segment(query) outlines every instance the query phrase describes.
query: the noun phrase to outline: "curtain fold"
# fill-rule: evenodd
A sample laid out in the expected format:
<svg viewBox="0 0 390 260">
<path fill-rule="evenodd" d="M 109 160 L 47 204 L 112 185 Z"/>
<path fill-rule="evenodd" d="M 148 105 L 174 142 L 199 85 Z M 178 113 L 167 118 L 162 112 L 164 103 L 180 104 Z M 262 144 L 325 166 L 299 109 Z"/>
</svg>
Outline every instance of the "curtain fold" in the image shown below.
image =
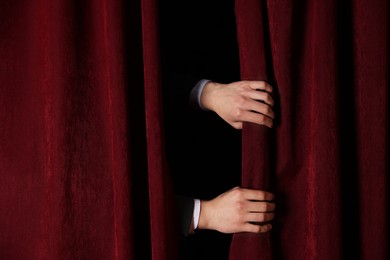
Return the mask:
<svg viewBox="0 0 390 260">
<path fill-rule="evenodd" d="M 256 0 L 235 0 L 235 6 L 236 22 L 240 61 L 240 72 L 242 80 L 257 80 L 268 81 L 266 40 L 267 26 L 265 17 L 264 2 Z M 271 135 L 270 130 L 265 127 L 244 122 L 242 132 L 242 178 L 241 185 L 245 188 L 268 190 L 271 171 L 270 154 Z M 234 235 L 232 240 L 229 259 L 253 259 L 258 256 L 262 259 L 272 259 L 271 240 L 270 233 L 260 234 L 248 234 L 244 233 Z"/>
<path fill-rule="evenodd" d="M 178 258 L 179 227 L 178 224 L 177 212 L 174 203 L 174 195 L 172 182 L 169 173 L 165 154 L 163 126 L 163 115 L 160 62 L 159 41 L 158 16 L 158 10 L 157 1 L 153 0 L 142 0 L 142 21 L 144 61 L 145 114 L 146 118 L 147 151 L 148 157 L 148 163 L 150 210 L 151 242 L 152 259 L 165 259 L 169 260 Z"/>
<path fill-rule="evenodd" d="M 353 49 L 353 69 L 355 90 L 353 100 L 355 110 L 356 142 L 356 153 L 358 176 L 359 202 L 358 206 L 360 210 L 358 226 L 360 231 L 362 259 L 383 259 L 389 256 L 389 250 L 386 246 L 389 238 L 389 171 L 388 157 L 389 153 L 389 75 L 389 27 L 390 20 L 389 5 L 387 1 L 359 1 L 353 2 L 352 9 L 352 22 L 354 39 L 352 43 Z"/>
</svg>

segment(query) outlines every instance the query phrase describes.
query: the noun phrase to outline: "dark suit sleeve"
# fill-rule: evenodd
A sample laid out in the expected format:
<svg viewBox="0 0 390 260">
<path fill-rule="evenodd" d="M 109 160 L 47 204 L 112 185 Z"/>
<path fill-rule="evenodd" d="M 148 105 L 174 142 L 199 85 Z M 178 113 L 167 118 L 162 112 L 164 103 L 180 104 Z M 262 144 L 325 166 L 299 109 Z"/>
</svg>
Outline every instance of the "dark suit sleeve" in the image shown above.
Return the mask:
<svg viewBox="0 0 390 260">
<path fill-rule="evenodd" d="M 194 199 L 185 196 L 177 195 L 176 196 L 176 200 L 179 214 L 181 233 L 185 236 L 189 235 L 189 230 L 192 220 L 193 216 L 194 204 Z"/>
</svg>

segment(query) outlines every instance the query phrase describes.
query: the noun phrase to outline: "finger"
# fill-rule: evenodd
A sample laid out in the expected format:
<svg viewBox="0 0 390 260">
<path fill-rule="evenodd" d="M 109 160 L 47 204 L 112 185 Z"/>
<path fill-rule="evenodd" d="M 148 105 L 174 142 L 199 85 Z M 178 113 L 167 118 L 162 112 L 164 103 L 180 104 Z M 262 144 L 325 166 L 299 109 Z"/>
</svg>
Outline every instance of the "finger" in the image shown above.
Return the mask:
<svg viewBox="0 0 390 260">
<path fill-rule="evenodd" d="M 266 91 L 270 93 L 272 93 L 272 88 L 267 82 L 263 81 L 248 81 L 249 87 L 255 90 L 262 90 Z"/>
<path fill-rule="evenodd" d="M 273 119 L 265 115 L 257 113 L 257 112 L 246 111 L 242 111 L 239 117 L 236 118 L 236 121 L 241 122 L 249 122 L 254 123 L 260 125 L 266 126 L 267 127 L 272 128 L 273 124 Z"/>
<path fill-rule="evenodd" d="M 244 232 L 259 233 L 264 233 L 270 231 L 272 229 L 272 225 L 268 224 L 264 225 L 260 225 L 248 223 L 244 224 L 242 231 L 243 230 Z"/>
<path fill-rule="evenodd" d="M 248 107 L 244 107 L 248 110 L 249 110 L 260 113 L 274 119 L 275 115 L 272 109 L 269 105 L 255 101 L 251 100 L 244 104 Z"/>
<path fill-rule="evenodd" d="M 244 193 L 244 198 L 248 200 L 261 201 L 271 201 L 274 199 L 274 195 L 272 193 L 265 191 L 261 190 L 249 189 L 242 189 Z"/>
<path fill-rule="evenodd" d="M 272 97 L 269 93 L 262 91 L 248 91 L 248 97 L 249 97 L 254 100 L 261 101 L 271 106 L 273 106 L 274 105 L 274 101 Z"/>
<path fill-rule="evenodd" d="M 252 201 L 248 201 L 247 208 L 248 211 L 251 212 L 271 212 L 275 210 L 275 205 L 274 203 L 266 202 Z"/>
<path fill-rule="evenodd" d="M 245 217 L 246 222 L 253 222 L 258 223 L 270 221 L 273 219 L 274 219 L 274 213 L 247 213 Z"/>
</svg>

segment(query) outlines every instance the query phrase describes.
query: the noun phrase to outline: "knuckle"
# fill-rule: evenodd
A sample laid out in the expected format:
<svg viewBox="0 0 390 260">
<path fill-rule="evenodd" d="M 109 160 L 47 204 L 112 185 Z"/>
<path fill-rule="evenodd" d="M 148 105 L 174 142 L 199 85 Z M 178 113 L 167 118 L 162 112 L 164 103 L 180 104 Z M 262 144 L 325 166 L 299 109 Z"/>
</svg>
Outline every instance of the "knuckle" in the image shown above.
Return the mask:
<svg viewBox="0 0 390 260">
<path fill-rule="evenodd" d="M 240 192 L 240 188 L 235 188 L 230 192 L 234 195 L 236 195 Z"/>
<path fill-rule="evenodd" d="M 240 211 L 244 209 L 244 203 L 241 201 L 237 201 L 236 204 L 236 208 Z"/>
<path fill-rule="evenodd" d="M 264 233 L 269 231 L 270 230 L 270 226 L 268 224 L 266 225 L 262 225 L 262 232 Z"/>
<path fill-rule="evenodd" d="M 251 82 L 247 80 L 243 80 L 242 83 L 242 85 L 248 86 L 250 83 Z"/>
<path fill-rule="evenodd" d="M 231 224 L 237 226 L 243 224 L 241 223 L 245 223 L 244 219 L 243 221 L 243 216 L 236 211 L 232 212 L 232 213 L 230 217 L 231 219 Z"/>
<path fill-rule="evenodd" d="M 254 232 L 258 233 L 262 233 L 263 231 L 262 226 L 258 225 L 255 225 L 254 228 Z"/>
<path fill-rule="evenodd" d="M 243 113 L 243 111 L 242 110 L 238 108 L 238 109 L 235 110 L 234 114 L 237 119 L 240 119 L 242 117 Z"/>
<path fill-rule="evenodd" d="M 271 107 L 267 105 L 265 108 L 266 114 L 272 114 L 273 111 L 272 111 Z"/>
<path fill-rule="evenodd" d="M 236 217 L 235 217 L 237 225 L 239 225 L 245 222 L 244 218 L 245 217 L 239 214 L 238 213 Z"/>
<path fill-rule="evenodd" d="M 244 105 L 246 101 L 247 100 L 243 97 L 241 96 L 237 96 L 239 97 L 236 97 L 236 101 L 235 101 L 239 107 L 245 106 Z"/>
<path fill-rule="evenodd" d="M 264 222 L 265 220 L 265 214 L 260 214 L 258 217 L 258 221 L 260 222 Z"/>
<path fill-rule="evenodd" d="M 241 189 L 242 188 L 238 188 L 236 190 L 235 188 L 232 192 L 232 195 L 236 198 L 238 199 L 242 197 L 242 193 L 243 193 Z"/>
<path fill-rule="evenodd" d="M 246 90 L 250 89 L 250 82 L 248 81 L 243 81 L 242 84 L 239 85 L 239 88 L 242 90 Z"/>
<path fill-rule="evenodd" d="M 259 115 L 258 120 L 260 124 L 265 124 L 266 119 L 264 115 Z"/>
<path fill-rule="evenodd" d="M 271 102 L 272 98 L 270 94 L 269 93 L 265 93 L 265 96 L 264 101 L 268 102 L 267 103 Z"/>
<path fill-rule="evenodd" d="M 272 119 L 267 116 L 263 114 L 259 114 L 257 118 L 257 123 L 261 125 L 267 126 L 271 126 L 273 121 L 272 120 Z M 263 201 L 265 197 L 265 196 L 264 194 L 263 197 Z"/>
<path fill-rule="evenodd" d="M 259 196 L 258 194 L 259 200 L 264 200 L 265 198 L 265 192 L 263 191 L 259 191 Z"/>
</svg>

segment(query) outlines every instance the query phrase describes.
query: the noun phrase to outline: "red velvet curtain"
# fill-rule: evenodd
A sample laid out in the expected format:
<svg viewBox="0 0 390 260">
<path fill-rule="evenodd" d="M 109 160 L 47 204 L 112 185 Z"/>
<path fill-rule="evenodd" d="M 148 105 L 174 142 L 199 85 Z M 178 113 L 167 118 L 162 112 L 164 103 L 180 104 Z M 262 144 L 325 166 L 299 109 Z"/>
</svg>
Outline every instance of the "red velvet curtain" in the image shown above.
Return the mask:
<svg viewBox="0 0 390 260">
<path fill-rule="evenodd" d="M 370 1 L 361 0 L 351 1 L 278 1 L 236 0 L 236 14 L 242 79 L 266 80 L 274 86 L 277 103 L 276 111 L 278 116 L 274 130 L 267 130 L 248 124 L 243 127 L 243 169 L 242 182 L 245 187 L 270 189 L 276 193 L 277 211 L 273 233 L 262 235 L 238 234 L 233 237 L 230 259 L 387 259 L 389 254 L 387 247 L 389 231 L 388 193 L 389 179 L 388 153 L 389 45 L 389 5 L 387 1 L 378 0 Z"/>
<path fill-rule="evenodd" d="M 0 4 L 0 259 L 177 259 L 176 223 L 171 184 L 165 160 L 161 107 L 157 12 L 156 0 L 128 1 L 115 0 L 79 1 L 48 0 L 20 1 L 3 0 Z M 274 129 L 269 131 L 247 124 L 243 130 L 243 186 L 265 188 L 276 193 L 277 215 L 272 232 L 264 235 L 236 234 L 232 243 L 231 258 L 256 259 L 387 259 L 389 235 L 388 214 L 388 137 L 389 5 L 386 0 L 324 1 L 282 1 L 236 0 L 236 8 L 242 79 L 266 79 L 274 86 L 278 117 Z"/>
<path fill-rule="evenodd" d="M 73 1 L 55 0 L 13 1 L 4 0 L 0 4 L 0 205 L 0 259 L 150 259 L 175 259 L 177 254 L 175 226 L 176 221 L 169 176 L 165 165 L 162 127 L 158 55 L 157 48 L 156 1 L 133 1 L 105 0 Z"/>
</svg>

